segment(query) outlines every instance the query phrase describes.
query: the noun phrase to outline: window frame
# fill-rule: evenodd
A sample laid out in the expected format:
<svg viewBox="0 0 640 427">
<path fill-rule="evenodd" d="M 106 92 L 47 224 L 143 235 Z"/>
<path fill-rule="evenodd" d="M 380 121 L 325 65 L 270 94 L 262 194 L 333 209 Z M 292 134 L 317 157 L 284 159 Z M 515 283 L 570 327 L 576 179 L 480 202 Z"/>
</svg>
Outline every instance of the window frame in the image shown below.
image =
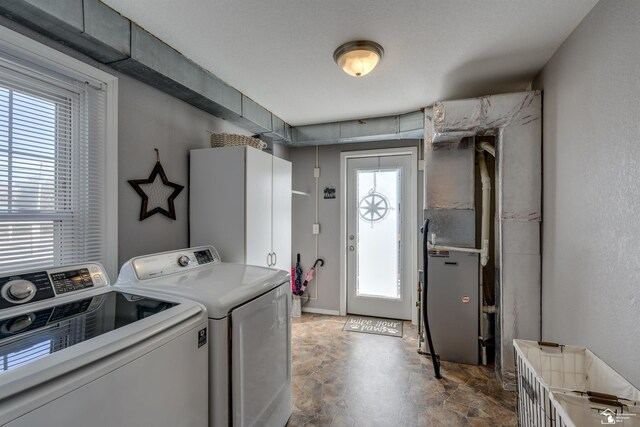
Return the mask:
<svg viewBox="0 0 640 427">
<path fill-rule="evenodd" d="M 5 27 L 0 26 L 0 55 L 8 55 L 27 62 L 41 68 L 75 80 L 84 81 L 97 86 L 100 85 L 104 88 L 106 99 L 105 118 L 105 150 L 104 154 L 105 164 L 105 219 L 104 228 L 106 258 L 103 262 L 109 277 L 116 278 L 118 271 L 118 200 L 117 194 L 118 180 L 117 146 L 118 142 L 118 78 L 115 76 Z"/>
</svg>

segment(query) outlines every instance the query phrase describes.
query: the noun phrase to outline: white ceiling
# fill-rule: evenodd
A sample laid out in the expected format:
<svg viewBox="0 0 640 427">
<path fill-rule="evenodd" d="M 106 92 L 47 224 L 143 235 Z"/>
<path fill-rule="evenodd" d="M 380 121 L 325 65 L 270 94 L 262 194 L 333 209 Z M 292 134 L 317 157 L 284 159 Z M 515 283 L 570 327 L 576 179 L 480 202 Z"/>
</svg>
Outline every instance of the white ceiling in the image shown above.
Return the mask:
<svg viewBox="0 0 640 427">
<path fill-rule="evenodd" d="M 529 82 L 598 0 L 271 0 L 102 0 L 292 125 L 296 125 L 404 113 L 443 100 L 526 89 Z M 369 38 L 383 45 L 386 57 L 369 76 L 358 78 L 347 76 L 332 60 L 334 49 L 346 41 Z"/>
</svg>

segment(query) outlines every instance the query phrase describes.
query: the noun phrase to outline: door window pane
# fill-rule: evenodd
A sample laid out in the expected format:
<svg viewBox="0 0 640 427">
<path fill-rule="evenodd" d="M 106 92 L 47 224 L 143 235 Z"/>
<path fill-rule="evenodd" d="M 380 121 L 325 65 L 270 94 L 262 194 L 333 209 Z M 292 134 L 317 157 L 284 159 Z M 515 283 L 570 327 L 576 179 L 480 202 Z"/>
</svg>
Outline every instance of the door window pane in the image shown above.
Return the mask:
<svg viewBox="0 0 640 427">
<path fill-rule="evenodd" d="M 400 194 L 401 168 L 392 169 L 357 170 L 357 273 L 356 295 L 394 299 L 401 299 L 400 262 L 400 246 L 401 225 L 399 208 L 400 204 Z"/>
</svg>

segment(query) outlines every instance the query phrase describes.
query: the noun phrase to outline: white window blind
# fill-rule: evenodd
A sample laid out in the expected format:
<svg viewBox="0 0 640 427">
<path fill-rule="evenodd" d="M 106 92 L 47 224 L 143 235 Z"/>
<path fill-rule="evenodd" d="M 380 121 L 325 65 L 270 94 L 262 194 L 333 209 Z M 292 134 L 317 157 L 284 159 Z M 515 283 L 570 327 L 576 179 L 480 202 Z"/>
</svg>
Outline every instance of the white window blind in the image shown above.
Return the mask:
<svg viewBox="0 0 640 427">
<path fill-rule="evenodd" d="M 105 192 L 106 184 L 105 157 L 105 114 L 106 96 L 102 88 L 9 60 L 0 58 L 0 274 L 27 269 L 92 261 L 105 262 Z"/>
</svg>

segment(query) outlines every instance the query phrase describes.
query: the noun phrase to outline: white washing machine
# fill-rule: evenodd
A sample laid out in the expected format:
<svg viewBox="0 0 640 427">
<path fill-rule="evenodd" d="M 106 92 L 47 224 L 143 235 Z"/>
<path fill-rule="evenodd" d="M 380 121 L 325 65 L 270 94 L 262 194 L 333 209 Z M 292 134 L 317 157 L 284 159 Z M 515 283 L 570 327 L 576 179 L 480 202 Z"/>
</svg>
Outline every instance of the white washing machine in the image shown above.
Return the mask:
<svg viewBox="0 0 640 427">
<path fill-rule="evenodd" d="M 187 427 L 208 425 L 208 384 L 204 374 L 208 368 L 207 322 L 206 309 L 198 303 L 177 297 L 159 296 L 148 291 L 125 292 L 109 286 L 109 280 L 102 266 L 94 263 L 25 272 L 0 278 L 0 424 L 9 427 L 131 427 L 138 426 Z"/>
<path fill-rule="evenodd" d="M 216 250 L 209 245 L 134 258 L 123 265 L 116 286 L 122 289 L 129 288 L 134 292 L 143 289 L 196 300 L 207 306 L 210 335 L 210 427 L 243 426 L 283 427 L 291 414 L 291 321 L 290 316 L 291 290 L 289 274 L 280 270 L 222 262 Z"/>
</svg>

